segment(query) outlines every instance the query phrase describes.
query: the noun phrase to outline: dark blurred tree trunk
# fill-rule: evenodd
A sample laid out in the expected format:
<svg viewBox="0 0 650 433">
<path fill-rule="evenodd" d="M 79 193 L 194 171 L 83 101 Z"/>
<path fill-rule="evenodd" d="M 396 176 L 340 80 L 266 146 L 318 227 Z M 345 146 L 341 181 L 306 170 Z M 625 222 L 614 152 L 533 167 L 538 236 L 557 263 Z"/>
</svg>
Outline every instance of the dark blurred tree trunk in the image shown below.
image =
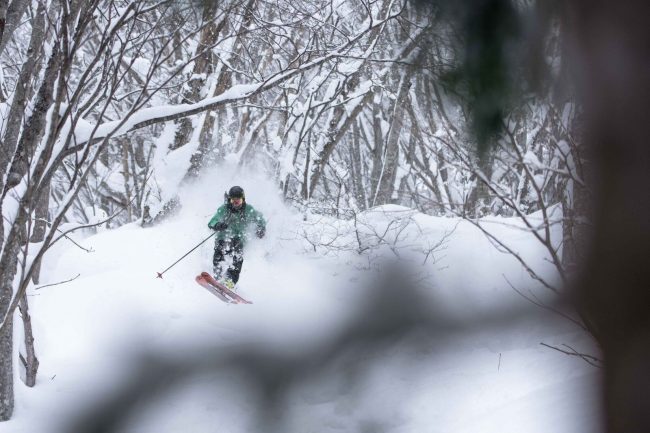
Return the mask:
<svg viewBox="0 0 650 433">
<path fill-rule="evenodd" d="M 607 431 L 611 433 L 646 432 L 650 430 L 650 400 L 647 393 L 650 385 L 650 268 L 647 263 L 650 256 L 650 146 L 648 142 L 650 135 L 650 49 L 650 27 L 646 19 L 650 16 L 650 1 L 618 2 L 575 0 L 565 9 L 566 27 L 571 37 L 567 44 L 575 49 L 570 55 L 585 108 L 586 122 L 586 136 L 595 164 L 595 191 L 594 228 L 589 256 L 576 285 L 576 294 L 579 308 L 596 324 L 605 359 L 605 399 Z"/>
<path fill-rule="evenodd" d="M 489 214 L 491 209 L 490 208 L 491 191 L 486 181 L 490 182 L 492 177 L 493 167 L 493 156 L 488 152 L 476 162 L 477 166 L 476 170 L 484 176 L 485 181 L 475 178 L 475 183 L 467 199 L 463 205 L 463 215 L 472 218 L 479 218 Z"/>
</svg>

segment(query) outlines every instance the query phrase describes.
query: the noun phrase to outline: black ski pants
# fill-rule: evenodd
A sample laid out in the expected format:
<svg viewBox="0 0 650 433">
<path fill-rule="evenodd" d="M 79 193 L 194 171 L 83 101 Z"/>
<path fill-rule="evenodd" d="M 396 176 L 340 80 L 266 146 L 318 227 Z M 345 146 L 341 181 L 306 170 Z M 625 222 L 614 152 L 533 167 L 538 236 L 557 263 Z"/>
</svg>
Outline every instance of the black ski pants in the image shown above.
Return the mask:
<svg viewBox="0 0 650 433">
<path fill-rule="evenodd" d="M 223 277 L 224 267 L 226 268 L 226 277 L 230 279 L 235 283 L 238 282 L 243 263 L 243 246 L 240 238 L 236 237 L 228 240 L 216 240 L 215 245 L 213 259 L 213 264 L 215 277 L 218 281 Z"/>
</svg>

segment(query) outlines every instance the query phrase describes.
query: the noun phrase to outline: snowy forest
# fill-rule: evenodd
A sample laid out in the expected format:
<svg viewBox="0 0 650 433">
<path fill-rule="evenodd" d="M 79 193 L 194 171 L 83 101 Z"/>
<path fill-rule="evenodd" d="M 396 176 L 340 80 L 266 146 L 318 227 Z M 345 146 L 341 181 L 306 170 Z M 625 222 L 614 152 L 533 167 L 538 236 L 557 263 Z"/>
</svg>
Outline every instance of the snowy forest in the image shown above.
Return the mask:
<svg viewBox="0 0 650 433">
<path fill-rule="evenodd" d="M 504 351 L 518 349 L 517 356 L 540 369 L 554 361 L 568 382 L 564 387 L 545 379 L 520 394 L 552 384 L 549 392 L 586 403 L 558 417 L 551 431 L 644 431 L 649 411 L 624 405 L 637 391 L 634 373 L 647 379 L 647 292 L 647 176 L 647 83 L 648 30 L 636 19 L 649 9 L 641 2 L 626 9 L 576 0 L 567 3 L 499 0 L 428 3 L 403 0 L 84 0 L 0 0 L 0 416 L 11 432 L 47 431 L 44 408 L 64 393 L 81 392 L 77 385 L 57 385 L 56 371 L 66 371 L 66 356 L 117 343 L 108 328 L 127 326 L 129 312 L 151 308 L 148 326 L 174 346 L 182 333 L 211 333 L 222 324 L 209 317 L 223 315 L 240 332 L 264 335 L 292 354 L 295 349 L 265 328 L 291 328 L 296 341 L 312 341 L 294 328 L 312 328 L 314 342 L 324 339 L 308 316 L 324 310 L 331 333 L 347 313 L 345 289 L 362 304 L 379 295 L 395 303 L 363 314 L 382 315 L 404 334 L 408 353 L 412 319 L 390 319 L 401 306 L 432 329 L 461 329 L 465 357 L 478 346 L 499 357 L 492 373 L 507 374 Z M 418 431 L 441 421 L 440 431 L 546 431 L 541 426 L 509 430 L 499 423 L 513 415 L 476 416 L 470 424 L 451 422 L 450 407 L 433 416 L 400 414 L 387 421 L 357 401 L 360 417 L 346 414 L 340 424 L 305 401 L 337 400 L 329 386 L 337 361 L 318 368 L 322 385 L 307 384 L 304 401 L 277 384 L 250 398 L 229 403 L 229 411 L 254 413 L 252 424 L 236 423 L 226 412 L 201 413 L 205 423 L 180 419 L 139 428 L 106 420 L 102 416 L 124 417 L 117 400 L 105 403 L 115 411 L 98 415 L 83 431 L 213 431 L 212 422 L 240 431 Z M 247 247 L 240 293 L 254 299 L 253 306 L 226 306 L 197 287 L 190 277 L 212 266 L 210 241 L 160 280 L 154 276 L 208 235 L 207 223 L 231 185 L 243 185 L 247 200 L 268 217 L 267 237 Z M 524 330 L 512 337 L 507 349 L 497 348 L 480 328 L 506 334 L 510 321 L 524 324 L 534 348 L 518 345 Z M 436 307 L 425 314 L 391 295 L 426 292 Z M 390 268 L 392 289 L 353 289 Z M 83 374 L 98 398 L 121 381 Z M 550 398 L 531 393 L 525 412 L 555 411 Z M 73 359 L 78 369 L 126 370 L 102 361 L 85 364 Z M 189 351 L 211 356 L 215 341 L 202 345 L 195 335 Z M 78 337 L 81 329 L 95 325 L 107 339 Z M 224 371 L 197 361 L 200 376 Z M 241 386 L 222 378 L 222 388 L 236 395 Z M 610 52 L 619 52 L 617 72 L 608 67 Z M 443 397 L 422 397 L 420 405 L 437 405 Z M 271 356 L 267 375 L 282 377 L 273 366 L 279 361 Z M 521 383 L 527 372 L 517 371 L 507 380 Z M 306 415 L 275 416 L 289 407 Z M 276 323 L 292 309 L 296 322 Z M 523 418 L 523 423 L 541 423 L 539 413 Z M 274 302 L 269 281 L 283 288 Z M 173 324 L 177 314 L 190 318 L 184 325 Z M 530 323 L 548 323 L 548 335 Z M 458 314 L 444 323 L 442 310 Z M 465 385 L 457 394 L 466 396 L 474 392 Z M 160 368 L 163 376 L 184 370 Z M 394 345 L 393 334 L 378 345 Z M 333 360 L 345 350 L 331 348 Z M 296 370 L 308 368 L 293 359 Z M 503 408 L 514 403 L 502 396 Z"/>
</svg>

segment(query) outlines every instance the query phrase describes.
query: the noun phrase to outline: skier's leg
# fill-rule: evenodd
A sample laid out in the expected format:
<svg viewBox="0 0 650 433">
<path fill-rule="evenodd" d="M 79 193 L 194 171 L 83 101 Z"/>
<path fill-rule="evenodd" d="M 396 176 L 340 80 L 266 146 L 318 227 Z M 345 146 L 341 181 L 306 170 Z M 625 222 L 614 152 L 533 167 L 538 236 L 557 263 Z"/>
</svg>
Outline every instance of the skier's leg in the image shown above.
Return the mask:
<svg viewBox="0 0 650 433">
<path fill-rule="evenodd" d="M 213 272 L 215 279 L 219 280 L 223 272 L 223 263 L 225 259 L 224 255 L 225 243 L 223 240 L 216 240 L 215 245 L 213 259 Z"/>
<path fill-rule="evenodd" d="M 243 247 L 240 239 L 235 237 L 232 241 L 231 249 L 232 253 L 232 264 L 228 267 L 227 271 L 227 275 L 232 281 L 235 285 L 238 282 L 244 259 L 243 258 Z"/>
</svg>

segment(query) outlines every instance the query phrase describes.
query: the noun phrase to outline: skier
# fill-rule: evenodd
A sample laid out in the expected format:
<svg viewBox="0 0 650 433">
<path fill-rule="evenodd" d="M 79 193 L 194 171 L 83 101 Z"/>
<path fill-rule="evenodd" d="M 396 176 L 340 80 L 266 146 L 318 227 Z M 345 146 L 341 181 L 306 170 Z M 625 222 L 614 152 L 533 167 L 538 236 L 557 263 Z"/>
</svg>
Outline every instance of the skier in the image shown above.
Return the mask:
<svg viewBox="0 0 650 433">
<path fill-rule="evenodd" d="M 257 211 L 251 205 L 246 203 L 244 191 L 240 186 L 232 186 L 225 197 L 226 203 L 219 207 L 215 214 L 208 223 L 209 228 L 218 232 L 215 239 L 215 246 L 213 258 L 213 264 L 214 278 L 226 285 L 229 289 L 233 289 L 239 278 L 243 263 L 243 248 L 254 225 L 255 233 L 258 238 L 263 238 L 266 230 L 266 222 L 261 212 Z M 223 272 L 226 259 L 229 262 L 224 276 Z"/>
</svg>

